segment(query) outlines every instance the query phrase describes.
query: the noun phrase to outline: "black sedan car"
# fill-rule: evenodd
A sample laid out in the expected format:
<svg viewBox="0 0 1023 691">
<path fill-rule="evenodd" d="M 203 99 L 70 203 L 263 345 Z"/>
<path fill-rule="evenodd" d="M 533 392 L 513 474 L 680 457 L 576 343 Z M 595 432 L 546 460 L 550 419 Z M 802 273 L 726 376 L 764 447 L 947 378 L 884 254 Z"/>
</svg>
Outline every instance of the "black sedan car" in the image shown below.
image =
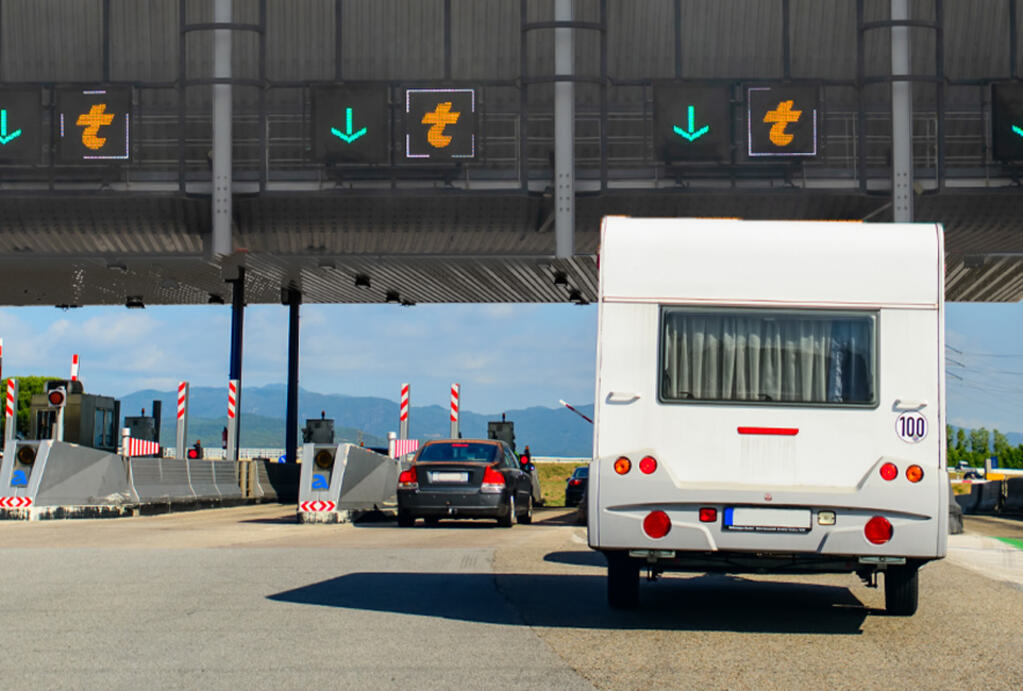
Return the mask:
<svg viewBox="0 0 1023 691">
<path fill-rule="evenodd" d="M 532 522 L 533 504 L 530 468 L 522 466 L 508 445 L 501 441 L 481 439 L 453 439 L 428 442 L 419 449 L 409 469 L 400 473 L 397 487 L 398 525 L 404 527 L 412 527 L 417 518 L 423 518 L 427 524 L 434 524 L 442 518 L 495 518 L 500 526 L 510 527 L 514 521 L 526 525 Z"/>
<path fill-rule="evenodd" d="M 588 483 L 588 476 L 589 466 L 584 465 L 576 468 L 572 474 L 567 480 L 565 492 L 565 507 L 578 506 L 585 495 L 585 491 Z"/>
</svg>

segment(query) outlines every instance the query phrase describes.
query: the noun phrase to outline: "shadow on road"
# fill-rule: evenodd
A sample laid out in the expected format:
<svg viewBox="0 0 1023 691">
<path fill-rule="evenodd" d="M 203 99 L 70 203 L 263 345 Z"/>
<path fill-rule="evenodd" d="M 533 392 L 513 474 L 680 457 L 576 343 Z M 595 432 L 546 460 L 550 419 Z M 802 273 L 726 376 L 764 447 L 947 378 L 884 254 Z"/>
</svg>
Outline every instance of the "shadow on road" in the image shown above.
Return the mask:
<svg viewBox="0 0 1023 691">
<path fill-rule="evenodd" d="M 737 577 L 708 575 L 686 578 L 670 577 L 641 585 L 641 607 L 633 611 L 616 611 L 606 607 L 604 575 L 368 572 L 350 574 L 269 596 L 270 601 L 415 615 L 495 624 L 588 629 L 648 629 L 784 633 L 859 634 L 865 617 L 871 613 L 846 587 L 813 584 L 752 581 Z"/>
</svg>

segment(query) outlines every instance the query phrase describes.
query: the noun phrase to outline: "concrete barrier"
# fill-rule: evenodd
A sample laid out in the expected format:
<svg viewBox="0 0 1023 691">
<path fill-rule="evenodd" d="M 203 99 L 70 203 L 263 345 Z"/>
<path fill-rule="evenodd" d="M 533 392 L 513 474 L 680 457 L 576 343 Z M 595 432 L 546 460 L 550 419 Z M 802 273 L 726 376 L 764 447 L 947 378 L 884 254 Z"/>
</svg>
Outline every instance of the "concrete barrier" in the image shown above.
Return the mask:
<svg viewBox="0 0 1023 691">
<path fill-rule="evenodd" d="M 189 480 L 188 464 L 184 461 L 177 459 L 143 458 L 131 459 L 129 467 L 131 484 L 137 495 L 144 512 L 190 508 L 194 507 L 196 497 Z"/>
<path fill-rule="evenodd" d="M 187 460 L 186 462 L 191 487 L 197 500 L 206 505 L 219 505 L 221 497 L 215 482 L 213 464 L 220 461 L 197 460 Z"/>
<path fill-rule="evenodd" d="M 975 512 L 982 513 L 994 513 L 999 507 L 1001 502 L 1003 481 L 990 481 L 979 484 L 980 490 L 980 498 Z"/>
<path fill-rule="evenodd" d="M 1006 480 L 1006 494 L 1003 507 L 1003 512 L 1008 514 L 1023 515 L 1023 477 L 1015 477 Z"/>
<path fill-rule="evenodd" d="M 297 518 L 301 523 L 336 523 L 351 520 L 353 512 L 370 510 L 395 504 L 399 462 L 394 459 L 348 443 L 337 446 L 306 444 L 303 451 L 304 461 L 301 465 Z M 330 463 L 324 454 L 330 454 Z"/>
<path fill-rule="evenodd" d="M 297 503 L 299 493 L 300 465 L 275 463 L 265 460 L 252 460 L 250 467 L 250 492 L 248 496 L 266 501 L 277 501 L 283 503 Z"/>
<path fill-rule="evenodd" d="M 960 534 L 964 531 L 963 520 L 963 511 L 952 492 L 951 480 L 949 477 L 949 509 L 948 534 Z"/>
<path fill-rule="evenodd" d="M 963 513 L 968 514 L 976 513 L 980 501 L 981 491 L 981 483 L 974 483 L 969 486 L 971 490 L 969 494 L 963 494 L 955 495 L 955 500 L 962 509 Z"/>
<path fill-rule="evenodd" d="M 239 463 L 220 461 L 212 463 L 214 483 L 220 495 L 222 505 L 236 505 L 244 502 L 245 497 L 239 482 L 240 472 Z"/>
</svg>

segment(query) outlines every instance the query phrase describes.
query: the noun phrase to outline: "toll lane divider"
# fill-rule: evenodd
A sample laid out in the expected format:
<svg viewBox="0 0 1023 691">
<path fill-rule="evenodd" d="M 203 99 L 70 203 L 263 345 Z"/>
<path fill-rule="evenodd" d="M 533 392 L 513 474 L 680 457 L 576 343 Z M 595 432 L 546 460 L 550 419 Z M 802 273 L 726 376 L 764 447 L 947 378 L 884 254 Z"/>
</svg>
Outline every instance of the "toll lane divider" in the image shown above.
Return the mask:
<svg viewBox="0 0 1023 691">
<path fill-rule="evenodd" d="M 304 444 L 299 489 L 297 517 L 300 523 L 341 523 L 351 521 L 363 512 L 395 507 L 396 487 L 399 464 L 397 460 L 355 445 L 345 443 L 337 445 Z"/>
<path fill-rule="evenodd" d="M 1003 513 L 1018 515 L 1023 515 L 1023 477 L 1016 477 L 1005 480 L 1006 486 L 1006 493 L 1003 508 Z"/>
</svg>

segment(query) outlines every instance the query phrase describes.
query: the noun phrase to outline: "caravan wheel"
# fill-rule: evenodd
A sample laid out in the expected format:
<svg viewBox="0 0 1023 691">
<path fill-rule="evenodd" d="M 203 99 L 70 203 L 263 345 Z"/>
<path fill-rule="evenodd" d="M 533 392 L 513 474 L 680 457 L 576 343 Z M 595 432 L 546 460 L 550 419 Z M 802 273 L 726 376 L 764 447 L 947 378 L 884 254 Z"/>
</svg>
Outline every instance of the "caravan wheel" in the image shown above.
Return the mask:
<svg viewBox="0 0 1023 691">
<path fill-rule="evenodd" d="M 607 581 L 607 594 L 609 607 L 620 609 L 631 609 L 637 607 L 639 602 L 639 586 L 640 564 L 638 560 L 631 558 L 626 553 L 610 552 L 605 554 L 608 562 Z"/>
<path fill-rule="evenodd" d="M 891 566 L 885 572 L 885 603 L 887 614 L 897 616 L 911 616 L 916 612 L 918 605 L 918 566 L 914 564 L 908 564 L 904 566 Z"/>
</svg>

